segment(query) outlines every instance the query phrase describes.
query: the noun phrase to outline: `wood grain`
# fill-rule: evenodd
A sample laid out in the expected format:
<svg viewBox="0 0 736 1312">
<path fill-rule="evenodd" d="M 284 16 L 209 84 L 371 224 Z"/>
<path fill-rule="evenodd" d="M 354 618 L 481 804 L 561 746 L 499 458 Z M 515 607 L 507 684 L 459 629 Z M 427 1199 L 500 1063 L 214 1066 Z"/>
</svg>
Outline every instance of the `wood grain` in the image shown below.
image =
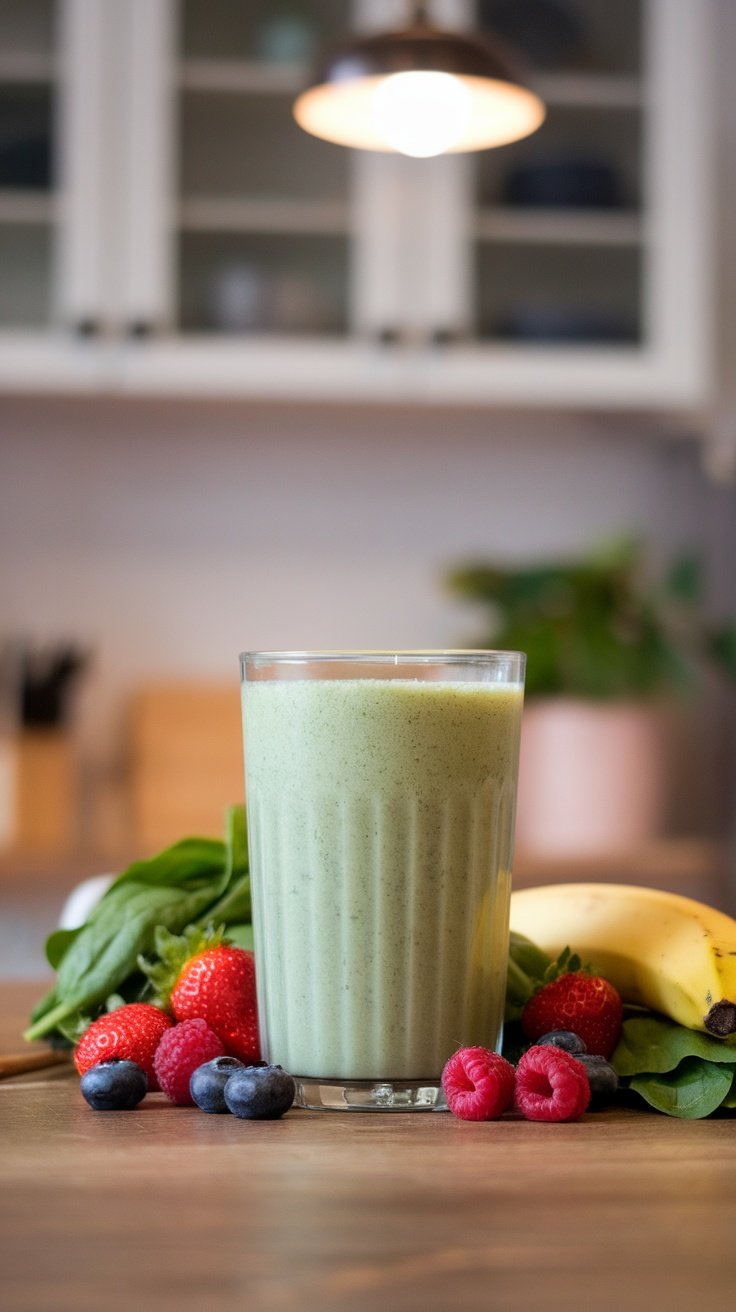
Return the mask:
<svg viewBox="0 0 736 1312">
<path fill-rule="evenodd" d="M 138 1307 L 295 1312 L 564 1312 L 583 1307 L 678 1312 L 729 1297 L 734 1276 L 733 1234 L 736 1217 L 736 1140 L 731 1119 L 688 1123 L 630 1110 L 592 1114 L 568 1126 L 530 1124 L 511 1116 L 489 1124 L 462 1123 L 445 1114 L 349 1114 L 292 1112 L 280 1122 L 249 1123 L 173 1107 L 156 1094 L 131 1113 L 93 1113 L 82 1100 L 74 1073 L 59 1069 L 4 1081 L 0 1088 L 0 1251 L 3 1312 L 81 1312 Z M 0 1044 L 16 1047 L 28 991 L 4 989 Z"/>
</svg>

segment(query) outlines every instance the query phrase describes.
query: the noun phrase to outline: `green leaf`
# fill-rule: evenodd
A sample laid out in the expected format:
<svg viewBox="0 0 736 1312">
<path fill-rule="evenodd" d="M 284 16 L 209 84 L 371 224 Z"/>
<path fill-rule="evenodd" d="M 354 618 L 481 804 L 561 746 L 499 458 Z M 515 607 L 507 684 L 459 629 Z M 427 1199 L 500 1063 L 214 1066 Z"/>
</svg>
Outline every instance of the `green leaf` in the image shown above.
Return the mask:
<svg viewBox="0 0 736 1312">
<path fill-rule="evenodd" d="M 631 1080 L 630 1088 L 640 1095 L 646 1102 L 657 1110 L 671 1116 L 686 1119 L 698 1119 L 708 1116 L 720 1106 L 731 1090 L 733 1073 L 729 1068 L 695 1057 L 687 1057 L 674 1072 L 658 1074 L 643 1074 Z"/>
<path fill-rule="evenodd" d="M 245 806 L 236 806 L 229 809 L 226 821 L 226 845 L 229 876 L 227 884 L 220 898 L 197 922 L 204 928 L 211 923 L 215 925 L 225 925 L 250 922 L 252 917 Z"/>
<path fill-rule="evenodd" d="M 243 805 L 229 807 L 226 818 L 226 844 L 228 859 L 228 871 L 230 876 L 246 873 L 249 869 L 248 858 L 246 813 Z"/>
<path fill-rule="evenodd" d="M 71 929 L 59 929 L 55 931 L 46 939 L 45 952 L 48 961 L 54 970 L 58 968 L 67 950 L 80 932 L 80 928 Z"/>
<path fill-rule="evenodd" d="M 708 649 L 727 676 L 736 683 L 736 625 L 730 624 L 708 635 Z"/>
<path fill-rule="evenodd" d="M 226 939 L 230 941 L 233 945 L 253 952 L 254 945 L 253 936 L 253 927 L 251 923 L 247 923 L 228 925 L 226 931 Z"/>
<path fill-rule="evenodd" d="M 36 1003 L 31 1013 L 31 1019 L 32 1023 L 39 1021 L 55 1007 L 58 1000 L 56 994 L 56 987 L 54 986 Z"/>
<path fill-rule="evenodd" d="M 646 1073 L 651 1075 L 674 1071 L 685 1058 L 698 1058 L 716 1064 L 736 1064 L 736 1044 L 682 1026 L 660 1017 L 648 1015 L 629 1019 L 624 1022 L 620 1040 L 611 1060 L 619 1076 L 628 1077 Z"/>
<path fill-rule="evenodd" d="M 60 958 L 54 1004 L 25 1032 L 28 1039 L 40 1037 L 59 1026 L 71 1013 L 95 1011 L 108 995 L 121 989 L 128 977 L 137 971 L 138 956 L 152 950 L 156 926 L 164 925 L 176 934 L 199 918 L 220 898 L 232 874 L 227 846 L 217 839 L 187 838 L 147 861 L 136 862 L 115 880 Z"/>
<path fill-rule="evenodd" d="M 75 1046 L 95 1018 L 93 1014 L 80 1011 L 74 1011 L 59 1021 L 54 1030 L 60 1033 L 69 1044 Z"/>
<path fill-rule="evenodd" d="M 685 555 L 675 560 L 669 569 L 666 580 L 666 588 L 674 598 L 689 605 L 697 605 L 701 599 L 703 588 L 703 576 L 702 563 L 698 557 L 691 555 Z"/>
<path fill-rule="evenodd" d="M 724 1098 L 720 1106 L 723 1109 L 729 1110 L 736 1109 L 736 1073 L 734 1073 L 733 1079 L 730 1090 Z"/>
</svg>

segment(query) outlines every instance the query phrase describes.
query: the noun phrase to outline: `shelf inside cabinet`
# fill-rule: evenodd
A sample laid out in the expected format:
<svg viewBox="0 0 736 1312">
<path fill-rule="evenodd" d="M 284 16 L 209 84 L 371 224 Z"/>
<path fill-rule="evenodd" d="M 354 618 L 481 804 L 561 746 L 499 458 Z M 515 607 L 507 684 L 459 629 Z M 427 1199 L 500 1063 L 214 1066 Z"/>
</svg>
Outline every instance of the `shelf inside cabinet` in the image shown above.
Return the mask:
<svg viewBox="0 0 736 1312">
<path fill-rule="evenodd" d="M 290 97 L 275 95 L 252 97 L 227 97 L 186 91 L 181 98 L 180 129 L 180 195 L 225 198 L 263 198 L 345 199 L 348 194 L 349 154 L 303 133 L 291 116 Z"/>
<path fill-rule="evenodd" d="M 23 224 L 34 225 L 51 223 L 55 216 L 55 200 L 51 194 L 37 191 L 13 191 L 0 188 L 0 224 Z"/>
<path fill-rule="evenodd" d="M 53 82 L 56 76 L 56 62 L 52 54 L 19 51 L 19 52 L 3 50 L 0 53 L 0 85 L 9 84 L 13 85 L 20 84 L 42 85 Z"/>
<path fill-rule="evenodd" d="M 248 4 L 239 4 L 232 0 L 181 0 L 181 50 L 184 58 L 228 58 L 255 59 L 270 63 L 308 61 L 322 44 L 350 25 L 350 13 L 343 0 L 310 0 L 310 4 L 276 3 L 272 0 L 248 0 Z"/>
<path fill-rule="evenodd" d="M 347 234 L 349 227 L 349 205 L 341 201 L 324 200 L 188 197 L 181 201 L 179 208 L 179 226 L 187 232 L 230 232 L 288 234 Z"/>
<path fill-rule="evenodd" d="M 558 74 L 534 74 L 531 79 L 533 86 L 547 106 L 569 108 L 595 108 L 617 110 L 634 110 L 643 108 L 645 98 L 642 80 L 636 75 L 580 73 L 571 72 Z"/>
<path fill-rule="evenodd" d="M 476 325 L 480 338 L 529 344 L 539 343 L 584 346 L 616 346 L 637 344 L 642 340 L 641 253 L 636 247 L 612 247 L 602 261 L 598 249 L 578 245 L 522 246 L 507 242 L 479 243 L 476 252 Z"/>
<path fill-rule="evenodd" d="M 0 84 L 0 195 L 5 191 L 31 191 L 48 192 L 52 185 L 52 99 L 50 87 L 27 84 Z"/>
<path fill-rule="evenodd" d="M 535 135 L 496 152 L 487 152 L 477 157 L 476 171 L 478 204 L 523 205 L 536 213 L 548 208 L 570 208 L 635 210 L 642 202 L 643 116 L 636 110 L 594 106 L 585 108 L 550 105 L 547 119 Z"/>
<path fill-rule="evenodd" d="M 0 329 L 46 327 L 49 321 L 49 290 L 51 283 L 51 267 L 52 253 L 51 230 L 44 225 L 0 224 L 0 285 L 2 292 L 0 299 Z"/>
<path fill-rule="evenodd" d="M 348 316 L 348 239 L 342 236 L 307 234 L 186 232 L 180 236 L 179 249 L 180 326 L 184 332 L 247 333 L 332 335 L 346 333 Z"/>
<path fill-rule="evenodd" d="M 641 215 L 635 211 L 606 211 L 498 206 L 482 208 L 477 212 L 474 224 L 474 235 L 478 241 L 498 241 L 515 244 L 603 246 L 601 247 L 636 246 L 643 241 L 643 227 Z"/>
<path fill-rule="evenodd" d="M 477 0 L 476 13 L 481 29 L 486 27 L 518 48 L 531 65 L 550 72 L 568 72 L 638 74 L 642 64 L 642 34 L 643 0 L 576 0 L 572 3 L 542 5 L 536 0 Z"/>
<path fill-rule="evenodd" d="M 182 90 L 225 94 L 281 94 L 296 95 L 305 83 L 307 75 L 307 66 L 300 63 L 265 63 L 253 60 L 189 59 L 180 64 L 179 83 Z"/>
<path fill-rule="evenodd" d="M 52 54 L 56 44 L 57 0 L 0 0 L 0 69 L 14 65 L 21 71 L 26 60 L 30 71 L 35 63 L 47 59 L 50 67 Z M 31 80 L 40 80 L 34 75 Z M 0 72 L 0 80 L 4 79 Z"/>
</svg>

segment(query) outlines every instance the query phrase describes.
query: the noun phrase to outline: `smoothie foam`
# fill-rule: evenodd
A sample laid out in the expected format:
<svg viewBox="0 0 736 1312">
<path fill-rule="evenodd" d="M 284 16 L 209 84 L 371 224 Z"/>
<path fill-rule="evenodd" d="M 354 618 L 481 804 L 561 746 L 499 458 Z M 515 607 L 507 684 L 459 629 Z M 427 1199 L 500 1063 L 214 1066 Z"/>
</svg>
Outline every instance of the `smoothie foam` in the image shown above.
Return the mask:
<svg viewBox="0 0 736 1312">
<path fill-rule="evenodd" d="M 243 691 L 248 813 L 259 1003 L 265 1054 L 294 1074 L 329 1079 L 437 1079 L 447 1058 L 458 1046 L 498 1044 L 504 1001 L 515 788 L 522 703 L 521 687 L 507 684 L 389 679 L 249 681 Z"/>
</svg>

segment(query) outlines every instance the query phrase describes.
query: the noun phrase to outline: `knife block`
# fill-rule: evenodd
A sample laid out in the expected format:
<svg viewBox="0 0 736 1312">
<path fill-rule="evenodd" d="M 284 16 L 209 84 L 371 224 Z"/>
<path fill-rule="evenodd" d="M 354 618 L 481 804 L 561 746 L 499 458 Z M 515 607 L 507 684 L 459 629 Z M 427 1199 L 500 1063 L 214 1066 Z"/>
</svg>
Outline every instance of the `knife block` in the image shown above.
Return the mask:
<svg viewBox="0 0 736 1312">
<path fill-rule="evenodd" d="M 78 837 L 78 772 L 74 745 L 65 731 L 39 729 L 24 731 L 11 740 L 9 755 L 9 779 L 8 836 L 11 847 L 28 854 L 56 855 L 69 853 L 75 847 Z"/>
</svg>

